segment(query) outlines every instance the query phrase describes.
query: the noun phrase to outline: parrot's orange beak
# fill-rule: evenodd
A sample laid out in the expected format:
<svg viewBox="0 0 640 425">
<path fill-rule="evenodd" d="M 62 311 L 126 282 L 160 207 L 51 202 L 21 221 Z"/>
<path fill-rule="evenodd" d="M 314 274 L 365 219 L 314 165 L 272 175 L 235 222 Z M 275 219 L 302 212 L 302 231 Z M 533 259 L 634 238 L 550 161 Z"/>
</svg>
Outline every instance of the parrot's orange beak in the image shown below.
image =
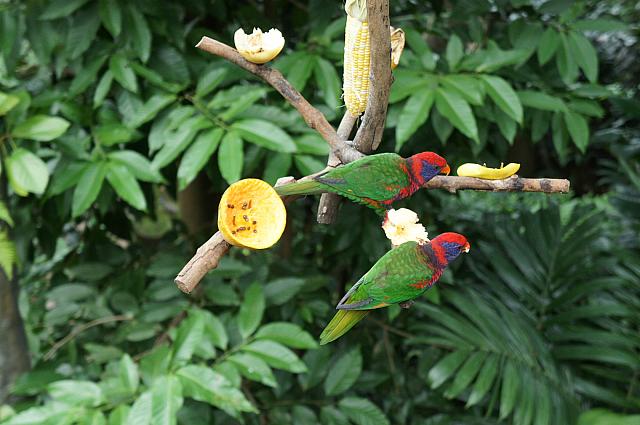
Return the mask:
<svg viewBox="0 0 640 425">
<path fill-rule="evenodd" d="M 470 244 L 467 242 L 464 246 L 463 250 L 466 254 L 467 253 L 470 251 Z"/>
<path fill-rule="evenodd" d="M 446 164 L 441 170 L 441 174 L 444 174 L 448 176 L 450 173 L 450 168 L 448 164 Z"/>
</svg>

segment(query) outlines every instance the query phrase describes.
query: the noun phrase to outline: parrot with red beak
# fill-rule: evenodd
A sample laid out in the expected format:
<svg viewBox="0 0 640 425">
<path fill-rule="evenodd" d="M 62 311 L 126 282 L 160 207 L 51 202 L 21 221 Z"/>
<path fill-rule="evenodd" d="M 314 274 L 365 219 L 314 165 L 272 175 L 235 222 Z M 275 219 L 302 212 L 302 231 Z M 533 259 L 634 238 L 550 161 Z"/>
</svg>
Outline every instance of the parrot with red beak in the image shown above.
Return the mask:
<svg viewBox="0 0 640 425">
<path fill-rule="evenodd" d="M 276 192 L 281 195 L 302 195 L 332 192 L 369 207 L 382 215 L 392 206 L 393 202 L 409 197 L 435 176 L 439 174 L 449 174 L 450 168 L 445 159 L 436 153 L 430 152 L 421 152 L 405 159 L 394 153 L 385 153 L 368 156 L 318 175 L 309 180 L 282 185 L 275 188 Z"/>
</svg>

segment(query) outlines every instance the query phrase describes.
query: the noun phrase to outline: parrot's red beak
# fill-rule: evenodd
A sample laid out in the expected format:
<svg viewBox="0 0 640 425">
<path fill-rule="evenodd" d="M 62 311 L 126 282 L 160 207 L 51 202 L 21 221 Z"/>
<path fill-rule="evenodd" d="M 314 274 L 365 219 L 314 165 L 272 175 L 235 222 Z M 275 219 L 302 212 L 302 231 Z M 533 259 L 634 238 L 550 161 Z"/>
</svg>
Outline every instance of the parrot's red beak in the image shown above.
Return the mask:
<svg viewBox="0 0 640 425">
<path fill-rule="evenodd" d="M 447 164 L 441 169 L 441 173 L 447 175 L 447 177 L 450 173 L 450 168 L 448 164 Z"/>
<path fill-rule="evenodd" d="M 467 242 L 464 246 L 463 250 L 466 254 L 467 253 L 470 251 L 470 244 Z"/>
</svg>

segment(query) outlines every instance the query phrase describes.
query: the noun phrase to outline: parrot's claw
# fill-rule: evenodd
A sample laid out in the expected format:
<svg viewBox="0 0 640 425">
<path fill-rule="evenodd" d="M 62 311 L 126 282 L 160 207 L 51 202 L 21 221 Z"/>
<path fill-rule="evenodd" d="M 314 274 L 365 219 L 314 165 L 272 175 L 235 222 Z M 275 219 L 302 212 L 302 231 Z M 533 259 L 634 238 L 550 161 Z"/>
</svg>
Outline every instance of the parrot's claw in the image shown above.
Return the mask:
<svg viewBox="0 0 640 425">
<path fill-rule="evenodd" d="M 409 300 L 404 302 L 399 303 L 399 306 L 404 309 L 408 309 L 416 302 L 413 300 Z"/>
</svg>

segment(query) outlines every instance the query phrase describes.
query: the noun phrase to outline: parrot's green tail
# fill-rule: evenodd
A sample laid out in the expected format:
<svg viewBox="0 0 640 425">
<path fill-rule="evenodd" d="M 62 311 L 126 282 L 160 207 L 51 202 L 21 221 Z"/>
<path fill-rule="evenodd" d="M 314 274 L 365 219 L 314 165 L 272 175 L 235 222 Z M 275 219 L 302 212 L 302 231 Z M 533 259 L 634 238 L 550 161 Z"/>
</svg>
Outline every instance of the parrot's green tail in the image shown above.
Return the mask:
<svg viewBox="0 0 640 425">
<path fill-rule="evenodd" d="M 367 310 L 339 310 L 325 328 L 320 336 L 320 344 L 324 345 L 335 340 L 343 335 L 366 316 L 370 312 Z"/>
<path fill-rule="evenodd" d="M 275 187 L 276 192 L 280 195 L 295 195 L 299 194 L 302 195 L 322 193 L 324 185 L 316 181 L 312 180 L 297 182 Z"/>
</svg>

